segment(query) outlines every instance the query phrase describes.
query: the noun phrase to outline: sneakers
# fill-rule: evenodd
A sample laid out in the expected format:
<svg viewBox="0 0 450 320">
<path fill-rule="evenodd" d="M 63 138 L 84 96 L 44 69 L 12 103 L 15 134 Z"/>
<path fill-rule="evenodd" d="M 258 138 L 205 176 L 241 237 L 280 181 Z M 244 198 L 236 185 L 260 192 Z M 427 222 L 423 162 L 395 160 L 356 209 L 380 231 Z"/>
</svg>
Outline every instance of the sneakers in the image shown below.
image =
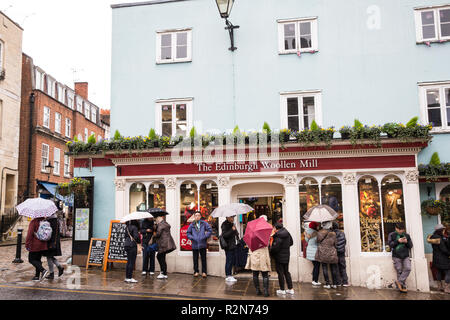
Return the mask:
<svg viewBox="0 0 450 320">
<path fill-rule="evenodd" d="M 342 286 L 345 287 L 349 287 L 351 285 L 347 284 L 343 284 Z"/>
<path fill-rule="evenodd" d="M 294 289 L 289 289 L 285 291 L 287 292 L 285 293 L 293 295 L 294 293 Z"/>
<path fill-rule="evenodd" d="M 152 272 L 149 272 L 150 275 L 154 275 L 156 273 Z"/>
<path fill-rule="evenodd" d="M 48 271 L 44 269 L 41 273 L 40 276 L 39 280 L 41 281 L 47 276 L 49 272 Z"/>
<path fill-rule="evenodd" d="M 315 286 L 319 286 L 322 284 L 319 282 L 312 281 L 312 285 Z"/>
<path fill-rule="evenodd" d="M 333 285 L 331 286 L 333 289 L 337 289 L 337 285 Z"/>
<path fill-rule="evenodd" d="M 276 293 L 280 295 L 286 295 L 286 290 L 277 290 Z"/>
<path fill-rule="evenodd" d="M 125 279 L 125 282 L 130 283 L 137 283 L 138 281 L 132 278 L 130 279 Z"/>
<path fill-rule="evenodd" d="M 238 280 L 236 279 L 232 276 L 228 276 L 225 280 L 225 281 L 230 282 L 235 282 Z"/>
<path fill-rule="evenodd" d="M 329 289 L 332 287 L 328 284 L 327 284 L 323 286 L 323 288 L 328 289 Z"/>
<path fill-rule="evenodd" d="M 53 280 L 54 278 L 54 273 L 50 273 L 44 278 L 46 279 Z"/>
<path fill-rule="evenodd" d="M 148 272 L 144 271 L 143 270 L 142 275 L 146 275 L 147 273 Z"/>
<path fill-rule="evenodd" d="M 161 275 L 160 273 L 157 277 L 157 279 L 167 279 L 168 277 L 168 276 L 161 273 Z"/>
<path fill-rule="evenodd" d="M 32 281 L 40 281 L 40 277 L 38 276 L 36 276 L 32 278 Z"/>
<path fill-rule="evenodd" d="M 58 277 L 61 277 L 63 275 L 64 271 L 64 267 L 60 266 L 62 267 L 58 267 L 59 272 L 58 273 Z"/>
</svg>

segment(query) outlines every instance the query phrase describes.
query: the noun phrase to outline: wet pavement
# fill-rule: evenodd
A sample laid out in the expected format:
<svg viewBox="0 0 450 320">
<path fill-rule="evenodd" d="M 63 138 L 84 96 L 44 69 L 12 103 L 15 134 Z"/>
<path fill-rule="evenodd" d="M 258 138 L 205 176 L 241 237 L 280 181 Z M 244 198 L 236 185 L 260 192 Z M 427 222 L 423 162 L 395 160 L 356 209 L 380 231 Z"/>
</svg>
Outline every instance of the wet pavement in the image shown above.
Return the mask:
<svg viewBox="0 0 450 320">
<path fill-rule="evenodd" d="M 16 250 L 15 246 L 0 247 L 0 299 L 55 299 L 74 300 L 157 299 L 176 300 L 209 299 L 258 300 L 262 298 L 257 296 L 252 281 L 249 277 L 241 278 L 237 275 L 238 281 L 233 284 L 227 284 L 222 277 L 195 278 L 191 275 L 169 273 L 169 278 L 165 280 L 156 279 L 157 274 L 150 276 L 142 276 L 139 272 L 135 272 L 134 278 L 139 282 L 135 284 L 128 284 L 124 282 L 124 269 L 115 269 L 102 272 L 99 268 L 91 267 L 87 270 L 83 268 L 72 268 L 66 264 L 71 252 L 71 241 L 65 241 L 61 243 L 64 256 L 57 259 L 67 268 L 61 279 L 56 276 L 54 280 L 44 280 L 40 282 L 30 281 L 34 274 L 34 268 L 27 262 L 28 254 L 22 247 L 22 264 L 13 264 Z M 406 294 L 401 293 L 393 289 L 371 290 L 361 287 L 353 287 L 333 289 L 328 289 L 312 287 L 310 283 L 294 283 L 295 295 L 277 296 L 275 291 L 279 289 L 276 277 L 272 277 L 270 283 L 270 297 L 264 299 L 279 300 L 450 300 L 450 295 L 439 292 L 424 293 L 411 291 Z M 48 266 L 44 258 L 44 267 Z"/>
</svg>

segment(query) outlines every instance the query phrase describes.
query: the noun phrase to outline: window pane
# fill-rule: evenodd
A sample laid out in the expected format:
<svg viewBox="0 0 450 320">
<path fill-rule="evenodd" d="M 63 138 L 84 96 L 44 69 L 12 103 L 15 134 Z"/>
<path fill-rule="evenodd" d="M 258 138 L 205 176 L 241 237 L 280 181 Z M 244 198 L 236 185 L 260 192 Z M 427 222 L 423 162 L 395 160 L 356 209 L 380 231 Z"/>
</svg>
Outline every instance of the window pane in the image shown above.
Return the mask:
<svg viewBox="0 0 450 320">
<path fill-rule="evenodd" d="M 284 31 L 285 37 L 290 37 L 294 36 L 295 38 L 295 24 L 291 23 L 293 24 L 285 24 L 284 27 Z"/>
<path fill-rule="evenodd" d="M 177 123 L 176 128 L 176 135 L 179 136 L 186 136 L 187 132 L 187 124 L 185 123 Z"/>
<path fill-rule="evenodd" d="M 165 198 L 166 200 L 166 190 L 164 184 L 157 182 L 156 183 L 152 183 L 149 188 L 148 195 L 148 208 L 160 208 L 164 210 L 166 209 Z"/>
<path fill-rule="evenodd" d="M 190 222 L 187 221 L 191 218 L 195 211 L 199 210 L 198 205 L 198 191 L 197 187 L 195 183 L 191 181 L 185 181 L 180 187 L 180 227 L 181 225 L 180 234 L 180 251 L 192 251 L 192 245 L 191 241 L 187 237 L 187 229 L 189 228 Z"/>
<path fill-rule="evenodd" d="M 304 123 L 304 127 L 305 129 L 309 129 L 312 122 L 315 118 L 315 102 L 314 97 L 304 97 L 303 100 L 303 109 Z"/>
<path fill-rule="evenodd" d="M 147 194 L 145 185 L 141 183 L 135 183 L 130 187 L 129 196 L 129 212 L 144 211 L 145 211 L 147 207 L 146 204 L 146 196 Z"/>
<path fill-rule="evenodd" d="M 290 129 L 292 131 L 299 131 L 299 120 L 298 116 L 294 116 L 292 117 L 288 117 L 288 129 Z"/>
<path fill-rule="evenodd" d="M 186 104 L 182 104 L 180 105 L 176 105 L 176 120 L 179 121 L 185 121 L 187 120 L 186 111 Z"/>
<path fill-rule="evenodd" d="M 301 48 L 310 48 L 312 47 L 312 43 L 311 36 L 301 36 L 300 40 Z"/>
<path fill-rule="evenodd" d="M 441 117 L 441 113 L 440 109 L 429 109 L 428 112 L 428 119 L 430 123 L 431 123 L 433 127 L 441 127 L 442 125 Z"/>
<path fill-rule="evenodd" d="M 440 21 L 441 23 L 450 22 L 450 9 L 443 9 L 445 10 L 440 10 Z"/>
<path fill-rule="evenodd" d="M 309 222 L 305 222 L 303 218 L 307 211 L 313 207 L 320 204 L 319 190 L 319 186 L 317 181 L 313 178 L 304 178 L 300 183 L 299 187 L 300 209 L 300 213 L 301 233 L 302 253 L 305 249 L 305 230 L 309 230 L 305 228 L 305 224 L 309 225 Z"/>
<path fill-rule="evenodd" d="M 298 98 L 289 98 L 287 99 L 288 111 L 288 116 L 297 115 L 298 115 Z"/>
<path fill-rule="evenodd" d="M 340 181 L 334 177 L 328 177 L 323 180 L 321 188 L 321 196 L 322 194 L 321 203 L 323 205 L 327 205 L 336 211 L 339 215 L 336 221 L 337 221 L 339 225 L 339 229 L 343 230 L 344 228 L 343 222 L 342 199 L 342 190 Z"/>
<path fill-rule="evenodd" d="M 426 39 L 431 39 L 436 37 L 434 24 L 433 26 L 424 26 L 423 29 L 423 38 Z"/>
<path fill-rule="evenodd" d="M 296 49 L 296 42 L 295 37 L 291 37 L 293 38 L 285 38 L 285 50 L 291 50 Z"/>
<path fill-rule="evenodd" d="M 171 53 L 171 47 L 162 47 L 161 50 L 161 59 L 170 59 L 172 58 Z"/>
<path fill-rule="evenodd" d="M 295 30 L 295 24 L 285 24 L 284 27 L 284 32 L 285 46 L 285 50 L 289 50 L 296 49 Z"/>
<path fill-rule="evenodd" d="M 177 45 L 180 46 L 186 46 L 187 44 L 187 33 L 185 32 L 183 33 L 178 33 L 177 36 Z"/>
<path fill-rule="evenodd" d="M 422 23 L 423 25 L 427 25 L 434 24 L 434 12 L 432 11 L 425 11 L 421 13 L 422 19 Z"/>
<path fill-rule="evenodd" d="M 441 24 L 441 35 L 442 37 L 446 37 L 450 36 L 450 23 L 445 23 L 447 24 Z"/>
<path fill-rule="evenodd" d="M 200 209 L 202 217 L 201 219 L 207 222 L 210 226 L 212 230 L 212 235 L 207 241 L 208 252 L 219 252 L 219 244 L 218 235 L 219 223 L 218 218 L 213 218 L 210 216 L 213 210 L 218 207 L 218 188 L 216 184 L 212 181 L 206 181 L 201 185 L 200 190 Z"/>
<path fill-rule="evenodd" d="M 170 105 L 163 105 L 162 108 L 162 116 L 161 118 L 163 122 L 168 121 L 172 121 L 172 106 Z"/>
<path fill-rule="evenodd" d="M 164 47 L 171 47 L 172 39 L 172 35 L 170 34 L 165 34 L 161 36 L 161 46 Z"/>
<path fill-rule="evenodd" d="M 177 58 L 187 58 L 187 46 L 177 46 Z"/>
<path fill-rule="evenodd" d="M 447 122 L 447 126 L 449 126 L 450 128 L 450 87 L 449 89 L 445 89 L 446 103 L 446 108 Z"/>
<path fill-rule="evenodd" d="M 374 177 L 362 177 L 358 183 L 359 195 L 360 227 L 361 243 L 361 248 L 362 252 L 383 252 L 382 230 L 381 223 L 380 200 L 378 185 L 378 183 Z"/>
<path fill-rule="evenodd" d="M 441 116 L 440 103 L 439 90 L 427 90 L 427 100 L 428 116 L 428 120 L 433 126 L 438 127 L 442 126 Z"/>
<path fill-rule="evenodd" d="M 405 215 L 403 194 L 402 183 L 398 177 L 394 176 L 388 176 L 383 179 L 382 184 L 381 191 L 382 193 L 383 211 L 384 239 L 386 252 L 390 250 L 388 242 L 388 236 L 390 233 L 395 231 L 395 223 L 405 223 Z"/>
<path fill-rule="evenodd" d="M 162 126 L 162 135 L 164 136 L 171 137 L 172 135 L 172 123 L 163 123 Z"/>
<path fill-rule="evenodd" d="M 311 35 L 311 22 L 303 22 L 305 23 L 300 23 L 300 35 Z"/>
</svg>

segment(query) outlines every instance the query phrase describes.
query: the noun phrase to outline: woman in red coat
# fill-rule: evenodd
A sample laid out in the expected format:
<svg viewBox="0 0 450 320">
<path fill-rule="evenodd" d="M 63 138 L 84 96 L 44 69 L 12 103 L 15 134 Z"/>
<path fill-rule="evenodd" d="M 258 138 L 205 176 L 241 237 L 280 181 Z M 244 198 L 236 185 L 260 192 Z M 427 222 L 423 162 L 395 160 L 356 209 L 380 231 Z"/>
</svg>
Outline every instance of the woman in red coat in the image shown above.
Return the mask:
<svg viewBox="0 0 450 320">
<path fill-rule="evenodd" d="M 29 252 L 29 262 L 35 267 L 36 271 L 35 277 L 31 280 L 38 281 L 43 279 L 48 275 L 48 271 L 43 268 L 41 260 L 43 253 L 48 249 L 47 242 L 37 239 L 35 234 L 39 228 L 40 222 L 44 220 L 44 218 L 36 218 L 31 221 L 29 226 L 27 235 L 26 240 L 26 248 Z"/>
</svg>

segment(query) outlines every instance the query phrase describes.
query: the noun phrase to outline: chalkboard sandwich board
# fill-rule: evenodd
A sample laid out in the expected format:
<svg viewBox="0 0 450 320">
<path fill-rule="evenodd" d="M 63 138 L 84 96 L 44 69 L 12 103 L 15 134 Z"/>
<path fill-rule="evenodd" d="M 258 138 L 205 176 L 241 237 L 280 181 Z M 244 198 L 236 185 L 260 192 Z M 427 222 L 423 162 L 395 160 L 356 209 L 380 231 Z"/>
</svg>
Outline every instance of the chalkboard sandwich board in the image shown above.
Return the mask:
<svg viewBox="0 0 450 320">
<path fill-rule="evenodd" d="M 92 238 L 90 244 L 87 261 L 86 264 L 86 268 L 87 270 L 89 266 L 98 266 L 102 267 L 104 259 L 106 246 L 107 242 L 107 239 L 104 239 Z"/>
<path fill-rule="evenodd" d="M 109 235 L 107 240 L 103 266 L 103 271 L 106 271 L 109 262 L 127 263 L 127 255 L 124 246 L 126 231 L 126 225 L 122 223 L 118 220 L 113 220 L 110 222 Z"/>
</svg>

